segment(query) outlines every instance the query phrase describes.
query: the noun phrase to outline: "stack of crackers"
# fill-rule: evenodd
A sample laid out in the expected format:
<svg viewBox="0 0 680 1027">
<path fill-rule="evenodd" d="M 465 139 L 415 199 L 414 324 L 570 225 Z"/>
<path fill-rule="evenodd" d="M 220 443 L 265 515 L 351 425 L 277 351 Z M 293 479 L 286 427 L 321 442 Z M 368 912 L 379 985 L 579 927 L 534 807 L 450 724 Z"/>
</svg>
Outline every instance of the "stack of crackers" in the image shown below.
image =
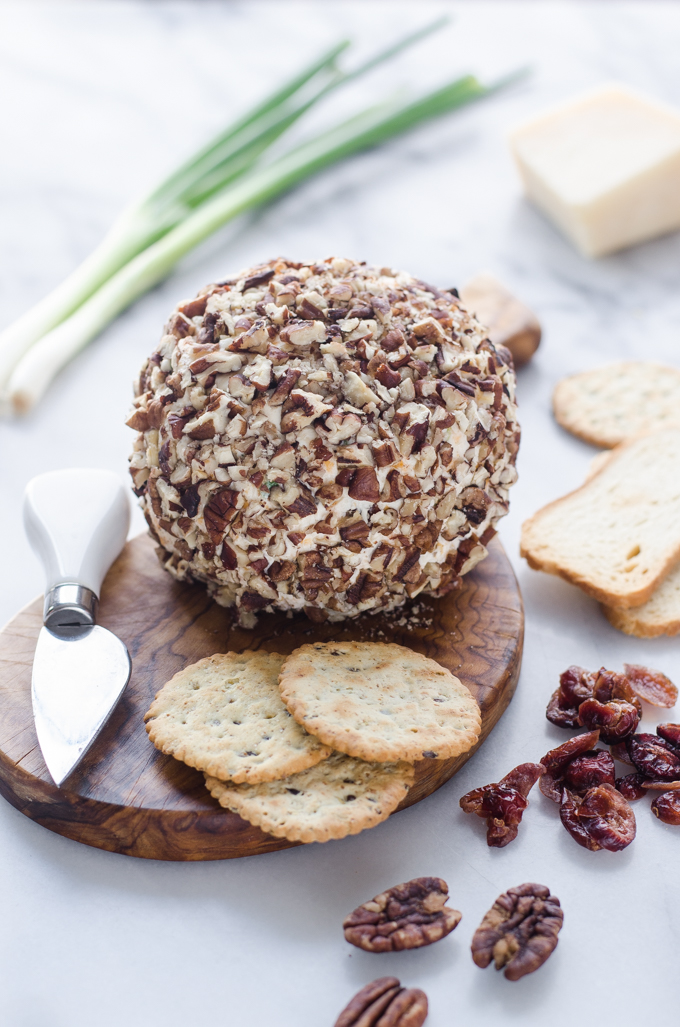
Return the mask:
<svg viewBox="0 0 680 1027">
<path fill-rule="evenodd" d="M 385 820 L 406 796 L 414 780 L 414 762 L 425 759 L 449 759 L 467 752 L 478 740 L 482 719 L 477 702 L 458 678 L 432 660 L 396 644 L 344 642 L 306 644 L 288 656 L 258 651 L 218 654 L 202 660 L 178 673 L 160 690 L 146 716 L 148 736 L 158 749 L 205 773 L 207 790 L 225 807 L 270 834 L 299 842 L 325 841 L 358 833 Z"/>
<path fill-rule="evenodd" d="M 650 363 L 623 362 L 565 379 L 556 387 L 552 404 L 557 421 L 574 435 L 608 450 L 595 458 L 584 486 L 543 508 L 523 525 L 521 551 L 532 567 L 564 577 L 601 602 L 608 621 L 624 632 L 641 637 L 680 633 L 680 370 Z"/>
</svg>

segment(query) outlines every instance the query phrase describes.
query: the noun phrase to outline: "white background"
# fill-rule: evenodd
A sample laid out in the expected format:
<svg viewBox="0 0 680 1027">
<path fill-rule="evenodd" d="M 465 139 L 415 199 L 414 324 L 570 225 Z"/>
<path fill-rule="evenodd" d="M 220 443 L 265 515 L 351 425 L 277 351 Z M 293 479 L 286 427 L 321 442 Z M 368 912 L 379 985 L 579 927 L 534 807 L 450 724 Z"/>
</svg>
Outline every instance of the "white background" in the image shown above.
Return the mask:
<svg viewBox="0 0 680 1027">
<path fill-rule="evenodd" d="M 680 106 L 680 5 L 674 3 L 354 2 L 116 2 L 1 4 L 0 11 L 0 323 L 5 324 L 40 297 L 86 255 L 127 200 L 263 92 L 347 32 L 369 50 L 446 9 L 456 16 L 453 26 L 337 102 L 349 108 L 399 86 L 423 87 L 470 70 L 491 79 L 526 63 L 534 69 L 528 83 L 330 171 L 258 214 L 228 228 L 185 262 L 172 278 L 128 311 L 64 372 L 38 410 L 23 421 L 0 424 L 0 622 L 42 590 L 41 575 L 22 534 L 19 505 L 25 481 L 38 472 L 70 465 L 106 467 L 124 473 L 132 435 L 124 424 L 133 378 L 174 304 L 204 283 L 281 252 L 297 260 L 339 254 L 402 268 L 444 286 L 462 283 L 483 267 L 497 274 L 536 310 L 545 328 L 545 340 L 533 364 L 518 376 L 524 437 L 512 509 L 500 532 L 520 579 L 528 616 L 524 664 L 516 699 L 486 745 L 456 778 L 429 799 L 359 837 L 244 860 L 201 864 L 146 862 L 91 849 L 49 833 L 0 801 L 0 1023 L 9 1027 L 268 1025 L 328 1027 L 355 991 L 378 975 L 393 974 L 430 995 L 428 1026 L 669 1023 L 677 1017 L 677 956 L 680 939 L 679 830 L 655 821 L 646 799 L 636 805 L 639 837 L 623 853 L 587 852 L 565 834 L 554 806 L 535 791 L 517 841 L 503 851 L 486 848 L 483 822 L 459 811 L 458 797 L 567 738 L 544 719 L 545 702 L 568 663 L 619 668 L 623 661 L 647 662 L 680 679 L 677 640 L 636 641 L 611 629 L 594 603 L 560 580 L 530 572 L 517 556 L 520 522 L 541 505 L 581 483 L 594 451 L 559 430 L 550 416 L 550 390 L 561 376 L 623 356 L 678 361 L 680 318 L 680 237 L 672 236 L 595 263 L 583 259 L 523 200 L 504 140 L 505 130 L 522 118 L 601 81 L 619 80 Z M 418 952 L 372 957 L 345 944 L 340 927 L 343 915 L 387 886 L 429 873 L 445 877 L 464 921 L 450 938 Z M 546 883 L 563 901 L 565 924 L 557 951 L 541 971 L 515 984 L 471 964 L 470 935 L 501 890 L 528 880 Z M 680 718 L 677 711 L 659 711 L 646 725 Z"/>
</svg>

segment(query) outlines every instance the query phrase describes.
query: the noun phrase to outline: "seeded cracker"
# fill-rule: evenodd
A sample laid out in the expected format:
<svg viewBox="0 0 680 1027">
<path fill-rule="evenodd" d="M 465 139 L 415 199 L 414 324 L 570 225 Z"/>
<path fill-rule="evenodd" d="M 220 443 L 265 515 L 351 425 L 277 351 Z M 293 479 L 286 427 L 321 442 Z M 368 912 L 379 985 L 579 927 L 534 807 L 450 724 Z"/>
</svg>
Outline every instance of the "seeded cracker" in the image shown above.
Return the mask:
<svg viewBox="0 0 680 1027">
<path fill-rule="evenodd" d="M 305 645 L 294 652 L 284 663 L 279 681 L 284 702 L 297 721 L 326 744 L 340 751 L 365 760 L 386 761 L 403 759 L 410 762 L 427 758 L 448 759 L 466 752 L 475 744 L 481 729 L 481 716 L 477 703 L 467 688 L 447 670 L 432 660 L 397 644 L 347 642 Z"/>
<path fill-rule="evenodd" d="M 305 265 L 280 258 L 208 287 L 173 311 L 157 347 L 142 369 L 129 424 L 137 433 L 129 469 L 164 568 L 179 580 L 203 582 L 218 604 L 236 608 L 242 624 L 253 628 L 258 611 L 304 612 L 312 621 L 339 621 L 371 609 L 392 610 L 420 592 L 445 596 L 485 555 L 499 519 L 507 512 L 520 436 L 515 399 L 515 376 L 509 351 L 488 341 L 486 329 L 466 311 L 455 293 L 420 281 L 405 273 L 336 258 Z"/>
<path fill-rule="evenodd" d="M 611 364 L 566 378 L 558 383 L 553 394 L 553 407 L 555 418 L 562 427 L 591 444 L 611 448 L 636 435 L 669 425 L 680 420 L 680 369 L 649 362 L 628 361 Z"/>
<path fill-rule="evenodd" d="M 239 782 L 259 782 L 273 780 L 309 768 L 329 756 L 331 751 L 297 724 L 281 701 L 277 680 L 285 657 L 272 653 L 246 651 L 242 653 L 218 654 L 202 660 L 175 675 L 157 695 L 145 718 L 150 739 L 161 751 L 217 778 Z"/>
<path fill-rule="evenodd" d="M 285 779 L 254 785 L 230 785 L 206 775 L 206 787 L 222 806 L 236 813 L 252 824 L 275 836 L 301 842 L 324 842 L 360 832 L 385 820 L 406 796 L 414 778 L 414 768 L 406 762 L 384 763 L 368 763 L 337 753 L 315 766 Z"/>
</svg>

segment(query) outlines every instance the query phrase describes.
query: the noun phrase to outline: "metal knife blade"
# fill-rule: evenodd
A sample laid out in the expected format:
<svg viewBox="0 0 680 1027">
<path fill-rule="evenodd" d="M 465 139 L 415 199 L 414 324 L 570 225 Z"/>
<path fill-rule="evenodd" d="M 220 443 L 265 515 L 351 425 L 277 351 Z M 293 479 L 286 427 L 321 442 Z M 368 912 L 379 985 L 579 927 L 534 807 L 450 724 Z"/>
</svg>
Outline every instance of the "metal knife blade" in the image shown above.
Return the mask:
<svg viewBox="0 0 680 1027">
<path fill-rule="evenodd" d="M 131 672 L 130 657 L 124 644 L 112 632 L 95 625 L 72 637 L 59 637 L 44 626 L 40 632 L 34 659 L 32 678 L 32 702 L 37 735 L 46 764 L 56 784 L 60 785 L 71 772 L 100 732 L 126 686 Z"/>
<path fill-rule="evenodd" d="M 106 471 L 87 469 L 71 469 L 39 475 L 27 485 L 24 503 L 24 520 L 29 541 L 44 565 L 47 580 L 43 624 L 35 653 L 32 680 L 32 702 L 38 740 L 48 769 L 58 786 L 69 775 L 99 733 L 126 686 L 131 672 L 130 658 L 124 643 L 108 630 L 95 624 L 99 595 L 104 576 L 125 543 L 130 515 L 128 496 L 116 474 Z"/>
</svg>

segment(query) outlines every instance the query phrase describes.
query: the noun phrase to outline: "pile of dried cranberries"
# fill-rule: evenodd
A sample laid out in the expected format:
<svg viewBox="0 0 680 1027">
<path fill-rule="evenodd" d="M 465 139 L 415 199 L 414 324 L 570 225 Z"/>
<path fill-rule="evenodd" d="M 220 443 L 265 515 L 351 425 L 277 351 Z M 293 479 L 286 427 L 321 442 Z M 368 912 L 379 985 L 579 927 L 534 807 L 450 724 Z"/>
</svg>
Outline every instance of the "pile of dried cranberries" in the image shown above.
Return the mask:
<svg viewBox="0 0 680 1027">
<path fill-rule="evenodd" d="M 566 829 L 579 844 L 591 850 L 605 849 L 617 851 L 626 847 L 636 835 L 635 816 L 629 801 L 641 798 L 650 790 L 661 791 L 652 804 L 653 813 L 666 824 L 680 825 L 680 724 L 659 724 L 656 735 L 635 733 L 642 713 L 641 699 L 655 706 L 672 707 L 678 699 L 678 690 L 664 674 L 641 666 L 625 664 L 623 675 L 603 668 L 594 673 L 573 665 L 561 675 L 559 688 L 552 695 L 545 714 L 552 724 L 566 728 L 584 727 L 588 730 L 547 753 L 538 764 L 521 764 L 500 781 L 469 792 L 459 800 L 463 810 L 487 818 L 487 845 L 501 848 L 516 837 L 529 792 L 538 779 L 542 793 L 560 805 L 560 818 Z M 633 766 L 633 772 L 616 779 L 614 758 Z M 612 751 L 595 747 L 599 740 L 609 745 Z"/>
</svg>

